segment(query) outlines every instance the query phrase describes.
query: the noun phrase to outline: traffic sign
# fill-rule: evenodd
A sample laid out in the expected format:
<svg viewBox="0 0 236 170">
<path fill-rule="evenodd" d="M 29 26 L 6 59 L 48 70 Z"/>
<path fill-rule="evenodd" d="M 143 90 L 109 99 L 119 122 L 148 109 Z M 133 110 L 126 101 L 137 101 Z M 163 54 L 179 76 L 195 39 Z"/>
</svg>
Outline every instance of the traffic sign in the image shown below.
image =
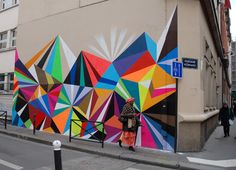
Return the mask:
<svg viewBox="0 0 236 170">
<path fill-rule="evenodd" d="M 181 80 L 182 76 L 183 64 L 180 62 L 172 62 L 171 72 L 172 76 L 172 77 L 176 78 L 180 78 Z"/>
</svg>

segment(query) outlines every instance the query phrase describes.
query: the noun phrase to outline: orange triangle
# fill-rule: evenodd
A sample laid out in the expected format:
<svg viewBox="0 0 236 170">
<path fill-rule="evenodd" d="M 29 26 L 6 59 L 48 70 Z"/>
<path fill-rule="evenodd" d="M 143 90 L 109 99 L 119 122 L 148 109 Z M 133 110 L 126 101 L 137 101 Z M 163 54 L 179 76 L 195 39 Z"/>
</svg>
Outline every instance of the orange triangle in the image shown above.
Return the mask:
<svg viewBox="0 0 236 170">
<path fill-rule="evenodd" d="M 106 123 L 106 125 L 119 129 L 122 129 L 122 123 L 119 121 L 117 116 L 113 116 L 113 117 L 109 119 Z"/>
<path fill-rule="evenodd" d="M 91 111 L 90 117 L 92 117 L 101 106 L 102 105 L 103 105 L 106 100 L 111 96 L 113 92 L 112 90 L 98 89 L 94 89 L 94 94 L 95 92 L 98 97 L 94 106 Z"/>
<path fill-rule="evenodd" d="M 48 44 L 44 47 L 33 57 L 25 64 L 25 66 L 28 70 L 34 63 L 35 65 L 35 63 L 38 59 L 44 52 L 51 44 L 54 40 L 53 38 Z"/>
<path fill-rule="evenodd" d="M 143 75 L 144 77 L 149 70 L 150 72 L 150 69 L 154 66 L 156 65 L 152 65 L 150 66 L 145 68 L 129 74 L 124 76 L 122 76 L 122 78 L 128 80 L 136 82 L 139 82 L 143 77 Z"/>
<path fill-rule="evenodd" d="M 70 114 L 70 110 L 72 109 L 69 108 L 65 110 L 59 114 L 54 117 L 53 116 L 53 121 L 54 121 L 61 134 L 65 133 L 64 132 L 64 129 L 66 125 L 68 118 Z"/>
</svg>

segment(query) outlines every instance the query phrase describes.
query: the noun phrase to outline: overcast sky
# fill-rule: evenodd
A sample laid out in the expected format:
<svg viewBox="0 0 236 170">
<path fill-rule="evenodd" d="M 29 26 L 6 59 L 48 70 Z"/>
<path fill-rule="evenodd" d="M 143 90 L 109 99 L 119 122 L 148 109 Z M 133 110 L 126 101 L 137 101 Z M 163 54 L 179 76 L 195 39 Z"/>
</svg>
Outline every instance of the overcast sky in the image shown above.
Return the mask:
<svg viewBox="0 0 236 170">
<path fill-rule="evenodd" d="M 236 40 L 236 0 L 231 0 L 231 8 L 230 12 L 231 24 L 231 32 L 233 40 Z"/>
</svg>

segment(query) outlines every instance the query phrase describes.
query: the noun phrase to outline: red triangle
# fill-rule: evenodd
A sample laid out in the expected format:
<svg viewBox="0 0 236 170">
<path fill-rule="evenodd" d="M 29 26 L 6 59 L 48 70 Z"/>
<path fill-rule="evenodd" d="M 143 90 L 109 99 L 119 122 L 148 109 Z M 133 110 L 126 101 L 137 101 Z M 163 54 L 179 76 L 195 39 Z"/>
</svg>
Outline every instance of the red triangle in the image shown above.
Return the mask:
<svg viewBox="0 0 236 170">
<path fill-rule="evenodd" d="M 150 53 L 147 50 L 135 63 L 131 66 L 129 70 L 126 71 L 124 75 L 121 76 L 124 76 L 137 71 L 145 68 L 152 65 L 156 64 Z"/>
<path fill-rule="evenodd" d="M 35 116 L 35 122 L 36 128 L 41 128 L 37 126 L 41 125 L 43 120 L 45 119 L 46 115 L 41 111 L 37 109 L 30 104 L 29 105 L 28 104 L 30 113 L 33 113 L 28 115 L 30 116 L 30 119 L 33 123 L 34 119 L 34 114 Z"/>
<path fill-rule="evenodd" d="M 89 53 L 82 51 L 82 53 L 84 57 L 87 69 L 89 73 L 91 81 L 94 86 L 101 77 L 110 65 L 112 63 L 104 59 L 98 57 Z"/>
</svg>

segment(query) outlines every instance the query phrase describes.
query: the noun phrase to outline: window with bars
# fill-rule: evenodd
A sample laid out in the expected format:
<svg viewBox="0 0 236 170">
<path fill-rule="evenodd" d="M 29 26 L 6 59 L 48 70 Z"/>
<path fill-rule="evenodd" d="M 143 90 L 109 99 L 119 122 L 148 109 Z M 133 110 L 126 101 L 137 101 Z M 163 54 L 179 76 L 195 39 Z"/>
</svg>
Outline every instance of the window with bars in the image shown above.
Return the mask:
<svg viewBox="0 0 236 170">
<path fill-rule="evenodd" d="M 0 90 L 4 90 L 4 84 L 5 74 L 0 74 Z"/>
<path fill-rule="evenodd" d="M 9 78 L 10 87 L 8 88 L 11 90 L 13 90 L 13 86 L 14 78 L 14 73 L 13 72 L 8 74 Z"/>
<path fill-rule="evenodd" d="M 18 4 L 18 0 L 1 0 L 1 9 L 3 10 L 11 7 L 17 4 Z"/>
<path fill-rule="evenodd" d="M 5 49 L 7 46 L 7 32 L 2 32 L 4 33 L 0 33 L 0 50 L 3 49 Z"/>
<path fill-rule="evenodd" d="M 16 45 L 16 29 L 12 29 L 14 30 L 11 30 L 11 47 L 15 47 Z"/>
</svg>

